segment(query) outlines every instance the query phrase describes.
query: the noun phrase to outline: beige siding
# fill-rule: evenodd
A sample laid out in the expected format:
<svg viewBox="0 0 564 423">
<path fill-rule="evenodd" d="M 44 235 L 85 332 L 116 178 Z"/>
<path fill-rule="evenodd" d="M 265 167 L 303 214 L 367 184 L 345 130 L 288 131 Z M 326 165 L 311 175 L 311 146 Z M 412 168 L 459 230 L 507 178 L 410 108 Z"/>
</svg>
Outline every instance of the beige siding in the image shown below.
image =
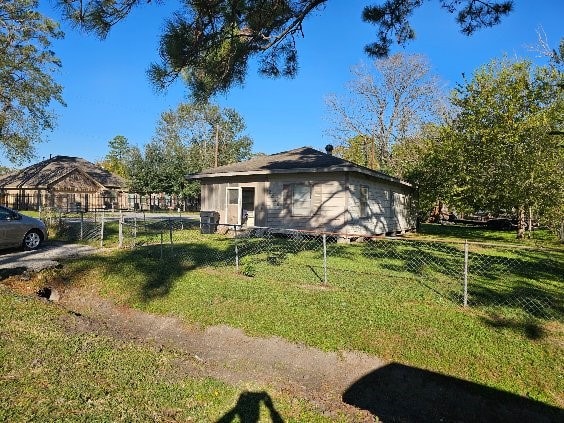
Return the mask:
<svg viewBox="0 0 564 423">
<path fill-rule="evenodd" d="M 201 210 L 218 212 L 220 216 L 220 223 L 227 223 L 226 210 L 227 188 L 234 187 L 246 188 L 249 187 L 255 189 L 255 225 L 260 226 L 264 225 L 265 217 L 265 185 L 264 181 L 257 181 L 252 178 L 247 177 L 245 178 L 220 178 L 207 180 L 203 180 L 201 184 Z"/>
<path fill-rule="evenodd" d="M 350 177 L 349 192 L 350 192 L 348 204 L 349 216 L 349 223 L 346 228 L 348 233 L 355 234 L 384 234 L 392 232 L 398 232 L 413 229 L 415 226 L 415 221 L 412 217 L 412 212 L 408 209 L 409 203 L 409 196 L 404 187 L 396 184 L 385 182 L 377 182 L 361 177 Z M 368 213 L 366 217 L 361 217 L 360 208 L 360 187 L 363 185 L 368 186 L 369 191 L 368 200 Z"/>
<path fill-rule="evenodd" d="M 214 210 L 220 212 L 220 222 L 225 223 L 226 191 L 228 187 L 255 187 L 255 226 L 308 230 L 318 230 L 363 235 L 381 234 L 402 231 L 414 228 L 415 222 L 409 209 L 410 203 L 408 189 L 400 185 L 349 174 L 335 172 L 314 174 L 279 174 L 241 177 L 219 178 L 202 181 L 202 210 Z M 308 216 L 292 215 L 292 207 L 291 188 L 293 184 L 305 184 L 310 187 L 311 208 Z M 361 218 L 360 191 L 361 184 L 369 187 L 367 216 Z"/>
<path fill-rule="evenodd" d="M 345 190 L 344 175 L 330 174 L 324 175 L 300 174 L 296 175 L 272 175 L 267 186 L 265 202 L 267 209 L 267 226 L 295 229 L 314 230 L 341 231 L 345 224 Z M 284 187 L 294 184 L 307 184 L 311 190 L 311 211 L 310 216 L 292 216 L 291 203 L 284 202 Z"/>
</svg>

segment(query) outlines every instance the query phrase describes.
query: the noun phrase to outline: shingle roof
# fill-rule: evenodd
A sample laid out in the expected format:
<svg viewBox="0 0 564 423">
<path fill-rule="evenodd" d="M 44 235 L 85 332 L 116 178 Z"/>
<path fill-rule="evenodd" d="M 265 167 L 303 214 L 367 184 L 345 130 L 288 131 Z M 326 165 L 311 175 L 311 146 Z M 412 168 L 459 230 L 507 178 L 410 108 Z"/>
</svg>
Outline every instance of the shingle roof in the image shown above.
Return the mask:
<svg viewBox="0 0 564 423">
<path fill-rule="evenodd" d="M 384 173 L 373 170 L 343 159 L 317 150 L 310 147 L 299 148 L 270 155 L 258 156 L 247 161 L 206 169 L 197 174 L 187 176 L 190 179 L 198 179 L 240 175 L 279 173 L 317 172 L 342 171 L 357 172 L 377 178 L 403 184 L 409 186 L 409 184 Z"/>
<path fill-rule="evenodd" d="M 0 188 L 23 188 L 28 189 L 47 188 L 64 176 L 77 169 L 87 175 L 100 184 L 107 188 L 122 188 L 126 186 L 125 181 L 120 177 L 96 165 L 81 158 L 66 156 L 56 156 L 40 162 L 18 171 L 12 172 L 8 174 L 0 176 Z"/>
</svg>

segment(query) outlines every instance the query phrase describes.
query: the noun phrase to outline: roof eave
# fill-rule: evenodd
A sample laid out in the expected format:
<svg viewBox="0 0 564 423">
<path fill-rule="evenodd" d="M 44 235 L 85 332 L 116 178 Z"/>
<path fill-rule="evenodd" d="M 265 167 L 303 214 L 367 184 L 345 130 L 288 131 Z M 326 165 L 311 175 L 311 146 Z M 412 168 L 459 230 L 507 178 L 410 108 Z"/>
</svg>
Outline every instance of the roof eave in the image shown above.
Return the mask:
<svg viewBox="0 0 564 423">
<path fill-rule="evenodd" d="M 5 186 L 0 186 L 0 189 L 9 190 L 46 190 L 49 188 L 46 186 L 39 186 L 19 185 L 7 185 Z"/>
<path fill-rule="evenodd" d="M 312 173 L 347 172 L 355 172 L 390 182 L 400 184 L 410 188 L 413 186 L 409 183 L 385 174 L 368 169 L 351 166 L 330 166 L 332 167 L 316 168 L 304 168 L 282 169 L 269 169 L 241 171 L 222 172 L 210 173 L 202 173 L 187 175 L 185 179 L 192 180 L 197 180 L 223 177 L 246 176 L 278 174 Z"/>
</svg>

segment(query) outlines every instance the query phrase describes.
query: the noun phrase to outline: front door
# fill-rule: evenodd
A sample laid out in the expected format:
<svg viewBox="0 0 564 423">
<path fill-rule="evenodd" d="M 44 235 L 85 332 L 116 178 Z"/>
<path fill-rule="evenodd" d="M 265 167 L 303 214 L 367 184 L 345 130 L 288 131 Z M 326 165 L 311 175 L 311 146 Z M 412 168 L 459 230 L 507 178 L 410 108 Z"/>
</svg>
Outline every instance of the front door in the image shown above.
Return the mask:
<svg viewBox="0 0 564 423">
<path fill-rule="evenodd" d="M 255 202 L 255 187 L 242 187 L 242 224 L 246 226 L 253 227 L 255 224 L 254 216 Z"/>
<path fill-rule="evenodd" d="M 233 225 L 241 225 L 242 205 L 242 200 L 241 189 L 237 187 L 233 188 L 227 188 L 226 215 L 226 223 Z"/>
</svg>

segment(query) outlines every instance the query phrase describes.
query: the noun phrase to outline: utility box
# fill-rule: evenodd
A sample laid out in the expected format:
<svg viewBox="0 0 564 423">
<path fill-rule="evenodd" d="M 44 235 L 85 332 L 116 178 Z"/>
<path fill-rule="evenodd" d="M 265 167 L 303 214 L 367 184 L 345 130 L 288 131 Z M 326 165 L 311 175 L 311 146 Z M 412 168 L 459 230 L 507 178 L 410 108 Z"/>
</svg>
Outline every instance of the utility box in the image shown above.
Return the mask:
<svg viewBox="0 0 564 423">
<path fill-rule="evenodd" d="M 220 217 L 219 212 L 213 211 L 200 211 L 200 228 L 202 234 L 211 234 L 216 232 Z"/>
</svg>

